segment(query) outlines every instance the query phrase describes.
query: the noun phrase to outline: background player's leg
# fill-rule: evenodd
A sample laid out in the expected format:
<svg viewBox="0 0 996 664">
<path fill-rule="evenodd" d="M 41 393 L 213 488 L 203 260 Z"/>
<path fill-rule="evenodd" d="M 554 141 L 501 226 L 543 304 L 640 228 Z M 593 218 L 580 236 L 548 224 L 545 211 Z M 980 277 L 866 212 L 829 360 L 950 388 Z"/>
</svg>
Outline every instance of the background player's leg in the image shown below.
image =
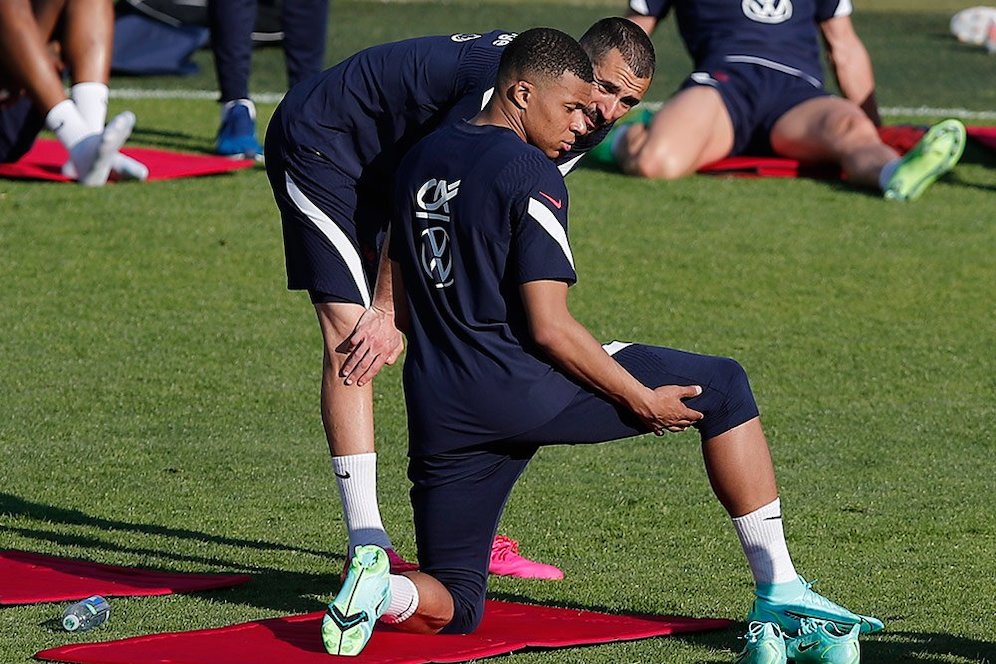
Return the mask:
<svg viewBox="0 0 996 664">
<path fill-rule="evenodd" d="M 696 85 L 680 91 L 655 114 L 649 126 L 635 125 L 627 128 L 616 149 L 615 154 L 623 171 L 630 174 L 659 179 L 674 179 L 694 173 L 698 168 L 727 156 L 734 146 L 734 130 L 729 114 L 719 92 L 711 86 Z"/>
<path fill-rule="evenodd" d="M 108 0 L 67 0 L 65 7 L 65 26 L 62 37 L 63 45 L 63 56 L 70 67 L 73 83 L 94 82 L 106 85 L 109 79 L 113 39 L 114 12 L 112 3 Z"/>
<path fill-rule="evenodd" d="M 215 153 L 227 156 L 253 158 L 263 153 L 256 135 L 256 110 L 249 94 L 249 81 L 252 59 L 252 33 L 258 10 L 256 0 L 209 0 L 208 5 L 212 47 L 217 78 L 221 94 L 221 120 L 215 143 Z"/>
<path fill-rule="evenodd" d="M 283 42 L 288 80 L 288 87 L 292 87 L 301 81 L 321 71 L 324 67 L 324 59 L 327 36 L 328 12 L 329 0 L 299 0 L 292 2 L 284 2 L 282 10 L 283 28 L 284 38 Z"/>
<path fill-rule="evenodd" d="M 839 163 L 849 182 L 868 187 L 878 187 L 880 173 L 886 164 L 898 158 L 898 154 L 882 142 L 874 125 L 857 105 L 838 97 L 824 96 L 807 100 L 788 111 L 773 125 L 770 137 L 771 146 L 777 154 L 802 161 Z"/>
</svg>

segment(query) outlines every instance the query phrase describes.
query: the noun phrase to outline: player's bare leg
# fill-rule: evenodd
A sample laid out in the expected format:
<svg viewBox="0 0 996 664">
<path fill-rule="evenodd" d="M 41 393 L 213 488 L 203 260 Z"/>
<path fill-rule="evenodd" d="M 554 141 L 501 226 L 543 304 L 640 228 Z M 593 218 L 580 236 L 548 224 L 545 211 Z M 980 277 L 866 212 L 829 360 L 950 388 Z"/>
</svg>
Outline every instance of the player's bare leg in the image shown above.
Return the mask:
<svg viewBox="0 0 996 664">
<path fill-rule="evenodd" d="M 849 182 L 878 189 L 880 173 L 886 164 L 898 158 L 898 153 L 882 142 L 875 126 L 860 108 L 850 101 L 836 97 L 818 97 L 802 103 L 787 112 L 773 126 L 770 138 L 772 147 L 777 154 L 807 162 L 827 162 L 839 164 Z"/>
<path fill-rule="evenodd" d="M 676 179 L 693 173 L 699 168 L 729 155 L 734 143 L 733 125 L 728 112 L 718 91 L 712 87 L 703 85 L 685 89 L 672 98 L 653 118 L 649 126 L 631 125 L 620 140 L 615 155 L 623 171 L 629 174 L 658 179 Z"/>
<path fill-rule="evenodd" d="M 731 517 L 755 580 L 755 600 L 747 621 L 773 622 L 788 633 L 795 633 L 800 628 L 800 615 L 830 621 L 847 627 L 859 625 L 862 632 L 877 631 L 883 628 L 881 621 L 854 613 L 811 590 L 811 585 L 796 573 L 784 538 L 781 509 L 770 452 L 758 417 L 705 441 L 702 446 L 707 472 L 714 492 Z"/>
<path fill-rule="evenodd" d="M 339 373 L 347 356 L 344 344 L 364 311 L 363 305 L 347 303 L 320 303 L 315 306 L 324 341 L 324 353 L 321 392 L 321 413 L 328 444 L 333 460 L 333 468 L 340 490 L 349 538 L 349 551 L 359 544 L 373 544 L 390 550 L 391 544 L 381 521 L 376 494 L 376 466 L 374 454 L 374 432 L 372 383 L 347 385 Z"/>
<path fill-rule="evenodd" d="M 713 491 L 731 517 L 738 517 L 749 513 L 775 500 L 778 496 L 774 469 L 767 441 L 758 418 L 754 418 L 707 441 L 703 441 L 702 448 L 706 468 Z"/>
</svg>

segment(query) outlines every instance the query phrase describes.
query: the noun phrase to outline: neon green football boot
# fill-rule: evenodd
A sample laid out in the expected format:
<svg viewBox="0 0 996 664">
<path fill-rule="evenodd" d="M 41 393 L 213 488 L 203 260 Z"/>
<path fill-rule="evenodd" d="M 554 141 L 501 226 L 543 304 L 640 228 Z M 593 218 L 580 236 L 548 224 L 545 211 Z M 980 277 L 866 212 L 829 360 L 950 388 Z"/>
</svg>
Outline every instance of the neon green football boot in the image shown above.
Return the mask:
<svg viewBox="0 0 996 664">
<path fill-rule="evenodd" d="M 649 125 L 655 111 L 645 108 L 637 108 L 632 110 L 616 122 L 613 127 L 606 135 L 603 140 L 588 152 L 589 158 L 594 162 L 603 166 L 617 166 L 617 162 L 614 154 L 613 149 L 620 133 L 626 126 L 634 124 L 640 124 Z"/>
<path fill-rule="evenodd" d="M 860 664 L 860 650 L 858 639 L 860 629 L 858 625 L 854 625 L 848 630 L 841 630 L 833 623 L 818 620 L 802 619 L 798 636 L 787 639 L 785 647 L 788 660 L 794 664 Z"/>
<path fill-rule="evenodd" d="M 934 181 L 952 169 L 962 156 L 966 142 L 966 129 L 961 121 L 954 119 L 948 119 L 933 125 L 915 146 L 904 156 L 886 186 L 884 193 L 886 199 L 905 201 L 915 201 Z"/>
<path fill-rule="evenodd" d="M 737 657 L 736 664 L 786 664 L 786 654 L 785 637 L 780 628 L 775 623 L 750 622 L 748 631 L 743 638 L 747 643 Z"/>
<path fill-rule="evenodd" d="M 357 546 L 344 581 L 335 599 L 330 603 L 322 624 L 322 639 L 328 653 L 335 655 L 355 656 L 360 654 L 371 637 L 374 625 L 390 604 L 390 561 L 384 549 L 374 545 Z"/>
</svg>

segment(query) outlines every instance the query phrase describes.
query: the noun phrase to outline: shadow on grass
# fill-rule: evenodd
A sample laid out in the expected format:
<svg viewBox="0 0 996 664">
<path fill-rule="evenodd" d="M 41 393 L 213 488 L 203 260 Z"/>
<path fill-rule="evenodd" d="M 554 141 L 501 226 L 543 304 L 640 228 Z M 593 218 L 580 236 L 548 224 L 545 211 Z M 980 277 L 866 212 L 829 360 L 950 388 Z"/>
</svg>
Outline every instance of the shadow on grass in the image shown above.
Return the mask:
<svg viewBox="0 0 996 664">
<path fill-rule="evenodd" d="M 49 525 L 59 524 L 174 538 L 191 542 L 217 544 L 245 549 L 312 555 L 328 561 L 320 564 L 323 573 L 296 573 L 277 568 L 249 565 L 215 556 L 182 553 L 179 547 L 156 547 L 133 544 L 124 545 L 106 541 L 97 536 L 65 533 L 39 527 L 20 527 L 5 525 L 4 530 L 32 540 L 90 552 L 84 559 L 94 562 L 107 562 L 106 553 L 112 553 L 176 563 L 169 571 L 179 572 L 190 571 L 191 565 L 216 571 L 249 573 L 253 577 L 250 583 L 228 589 L 198 592 L 198 596 L 207 597 L 219 602 L 252 606 L 263 609 L 288 613 L 310 612 L 324 608 L 324 603 L 312 597 L 331 595 L 338 589 L 340 572 L 344 561 L 343 554 L 262 541 L 220 536 L 189 529 L 136 523 L 91 516 L 81 511 L 50 506 L 25 500 L 0 491 L 0 514 L 31 518 Z"/>
<path fill-rule="evenodd" d="M 92 516 L 78 510 L 62 508 L 29 501 L 7 493 L 0 492 L 0 514 L 26 517 L 44 522 L 93 527 L 108 530 L 121 530 L 151 535 L 173 537 L 181 539 L 254 549 L 303 553 L 343 560 L 343 556 L 323 551 L 256 540 L 250 540 L 210 534 L 195 530 L 150 524 L 141 524 Z M 21 531 L 23 535 L 30 536 L 33 530 L 10 528 Z M 165 556 L 174 555 L 168 552 L 161 552 Z M 201 560 L 196 557 L 190 557 L 191 560 Z"/>
<path fill-rule="evenodd" d="M 131 141 L 150 147 L 203 154 L 212 154 L 213 141 L 207 140 L 202 136 L 197 136 L 182 132 L 136 127 L 131 134 Z"/>
</svg>

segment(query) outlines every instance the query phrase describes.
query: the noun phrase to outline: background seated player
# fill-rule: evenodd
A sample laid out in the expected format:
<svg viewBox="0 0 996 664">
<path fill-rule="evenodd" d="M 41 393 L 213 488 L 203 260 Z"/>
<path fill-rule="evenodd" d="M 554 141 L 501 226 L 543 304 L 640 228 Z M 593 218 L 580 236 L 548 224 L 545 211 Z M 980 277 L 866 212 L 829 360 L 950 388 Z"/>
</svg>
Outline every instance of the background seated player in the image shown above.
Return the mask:
<svg viewBox="0 0 996 664">
<path fill-rule="evenodd" d="M 358 545 L 375 544 L 388 550 L 396 571 L 414 567 L 394 551 L 381 519 L 376 494 L 376 460 L 371 381 L 382 365 L 397 358 L 403 345 L 394 318 L 390 280 L 384 278 L 386 257 L 378 263 L 377 244 L 390 219 L 396 166 L 411 146 L 439 125 L 473 118 L 492 94 L 500 55 L 517 33 L 495 29 L 489 32 L 422 37 L 371 47 L 292 88 L 273 114 L 266 136 L 266 168 L 282 220 L 289 289 L 307 290 L 316 312 L 324 343 L 321 396 L 321 411 L 349 540 L 349 553 Z M 587 30 L 580 41 L 594 63 L 596 84 L 586 121 L 592 130 L 556 161 L 565 176 L 616 121 L 643 98 L 654 72 L 653 46 L 646 34 L 624 18 L 602 18 Z M 491 573 L 528 578 L 559 579 L 563 573 L 555 567 L 520 556 L 513 540 L 499 535 L 492 541 Z M 371 294 L 369 283 L 379 287 Z"/>
<path fill-rule="evenodd" d="M 904 159 L 881 141 L 876 127 L 880 124 L 870 56 L 851 24 L 851 0 L 747 0 L 738 3 L 719 0 L 630 0 L 631 19 L 650 33 L 673 5 L 682 39 L 696 66 L 694 71 L 648 125 L 621 126 L 596 158 L 617 162 L 624 172 L 649 178 L 676 179 L 695 172 L 701 167 L 731 155 L 772 153 L 805 162 L 839 164 L 847 180 L 862 187 L 880 188 L 888 199 L 915 200 L 927 186 L 956 165 L 965 145 L 965 128 L 957 119 L 936 124 Z M 844 97 L 831 96 L 823 87 L 819 40 L 822 34 L 830 64 Z"/>
<path fill-rule="evenodd" d="M 136 119 L 130 111 L 120 114 L 105 127 L 113 29 L 113 7 L 110 0 L 18 0 L 0 1 L 0 162 L 15 162 L 28 151 L 43 125 L 51 129 L 70 154 L 63 173 L 87 186 L 103 186 L 112 170 L 125 177 L 144 180 L 148 173 L 144 165 L 117 152 L 131 134 Z M 46 42 L 49 38 L 57 40 L 61 57 L 68 67 L 72 78 L 71 99 L 66 95 L 59 73 L 61 66 Z"/>
<path fill-rule="evenodd" d="M 421 571 L 390 576 L 387 554 L 377 546 L 359 547 L 343 585 L 323 620 L 323 640 L 329 653 L 355 655 L 367 644 L 377 617 L 409 632 L 470 633 L 482 619 L 486 588 L 488 549 L 503 508 L 518 477 L 540 446 L 562 443 L 594 443 L 643 434 L 699 428 L 709 481 L 733 520 L 758 587 L 750 617 L 798 631 L 801 617 L 812 616 L 871 631 L 882 628 L 880 621 L 854 614 L 816 594 L 795 572 L 784 540 L 774 470 L 745 372 L 735 361 L 644 345 L 613 343 L 604 349 L 567 310 L 567 289 L 576 279 L 568 234 L 568 191 L 551 159 L 567 152 L 586 128 L 584 110 L 590 101 L 592 72 L 587 56 L 569 36 L 541 27 L 521 34 L 503 53 L 494 96 L 471 122 L 443 128 L 417 144 L 399 167 L 390 249 L 399 310 L 410 343 L 403 373 L 409 419 L 411 495 Z"/>
</svg>

